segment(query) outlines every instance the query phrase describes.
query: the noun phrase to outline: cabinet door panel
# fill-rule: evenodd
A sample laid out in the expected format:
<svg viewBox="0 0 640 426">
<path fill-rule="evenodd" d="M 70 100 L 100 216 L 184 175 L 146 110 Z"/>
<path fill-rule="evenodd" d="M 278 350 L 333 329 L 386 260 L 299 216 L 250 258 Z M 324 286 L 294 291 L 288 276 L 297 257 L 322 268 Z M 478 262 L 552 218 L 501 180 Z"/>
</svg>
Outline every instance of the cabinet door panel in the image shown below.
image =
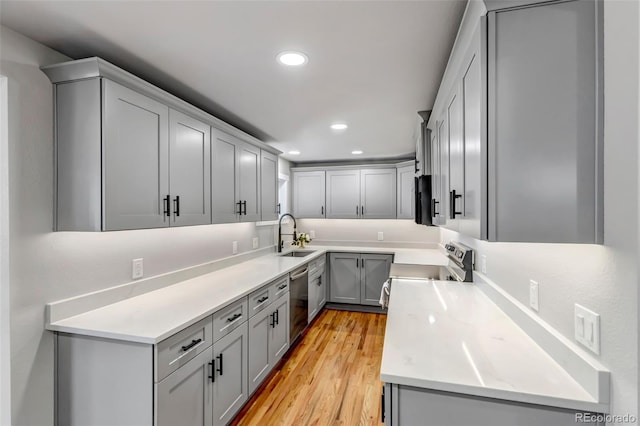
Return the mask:
<svg viewBox="0 0 640 426">
<path fill-rule="evenodd" d="M 447 108 L 447 120 L 448 128 L 447 133 L 449 150 L 448 154 L 449 158 L 449 187 L 446 195 L 449 206 L 449 216 L 446 217 L 446 222 L 445 227 L 457 231 L 459 227 L 459 221 L 464 209 L 464 154 L 462 118 L 462 101 L 459 93 L 458 86 L 450 98 L 451 100 Z M 451 196 L 455 190 L 455 199 Z M 451 217 L 455 212 L 455 218 Z"/>
<path fill-rule="evenodd" d="M 413 219 L 415 211 L 415 170 L 414 166 L 408 166 L 397 169 L 397 219 Z"/>
<path fill-rule="evenodd" d="M 265 151 L 261 151 L 261 164 L 260 168 L 261 178 L 261 220 L 265 221 L 278 219 L 278 213 L 277 209 L 278 201 L 278 157 Z"/>
<path fill-rule="evenodd" d="M 432 132 L 431 139 L 431 148 L 432 152 L 431 156 L 432 160 L 432 192 L 433 206 L 434 208 L 432 212 L 433 218 L 433 224 L 436 225 L 440 224 L 440 212 L 443 207 L 441 192 L 441 167 L 440 148 L 438 136 L 439 126 L 439 122 L 436 121 L 436 129 Z"/>
<path fill-rule="evenodd" d="M 288 350 L 290 344 L 289 339 L 290 334 L 289 330 L 290 302 L 290 294 L 287 292 L 281 296 L 275 301 L 270 309 L 271 312 L 276 312 L 276 322 L 275 327 L 270 328 L 270 337 L 269 346 L 271 363 L 274 367 L 277 363 Z"/>
<path fill-rule="evenodd" d="M 213 425 L 225 425 L 231 420 L 248 398 L 247 362 L 248 338 L 248 325 L 244 324 L 214 344 L 215 366 L 215 376 L 213 402 Z"/>
<path fill-rule="evenodd" d="M 332 302 L 341 303 L 360 304 L 361 285 L 360 280 L 360 254 L 348 253 L 330 253 L 330 272 L 331 276 L 330 283 L 330 299 Z"/>
<path fill-rule="evenodd" d="M 239 201 L 243 202 L 244 214 L 240 216 L 240 220 L 248 222 L 255 221 L 259 221 L 261 216 L 260 211 L 260 149 L 245 143 L 238 145 L 239 152 Z"/>
<path fill-rule="evenodd" d="M 296 218 L 321 218 L 325 217 L 325 171 L 318 171 L 304 172 L 293 172 L 293 213 Z"/>
<path fill-rule="evenodd" d="M 439 224 L 444 225 L 449 215 L 450 206 L 449 205 L 449 156 L 448 133 L 448 124 L 447 115 L 446 111 L 442 114 L 442 118 L 438 122 L 438 141 L 440 161 L 440 203 L 438 211 L 439 213 Z"/>
<path fill-rule="evenodd" d="M 360 170 L 334 170 L 326 172 L 326 178 L 327 218 L 342 218 L 344 219 L 361 217 L 360 190 Z"/>
<path fill-rule="evenodd" d="M 362 254 L 361 261 L 361 304 L 366 305 L 378 305 L 379 303 L 382 286 L 388 278 L 392 260 L 392 256 L 384 254 Z"/>
<path fill-rule="evenodd" d="M 164 213 L 163 199 L 169 194 L 168 151 L 168 107 L 136 92 L 103 78 L 104 120 L 103 167 L 104 201 L 104 230 L 114 230 L 164 227 L 170 224 Z"/>
<path fill-rule="evenodd" d="M 361 170 L 361 188 L 360 192 L 361 200 L 361 218 L 379 219 L 386 218 L 396 218 L 396 168 L 392 169 L 365 169 Z"/>
<path fill-rule="evenodd" d="M 249 339 L 248 343 L 249 347 L 248 360 L 249 394 L 252 394 L 266 377 L 273 367 L 270 361 L 270 354 L 269 341 L 272 325 L 272 314 L 273 310 L 271 306 L 268 307 L 254 316 L 249 320 Z"/>
<path fill-rule="evenodd" d="M 212 384 L 209 378 L 211 371 L 209 363 L 213 358 L 213 349 L 210 347 L 160 382 L 155 385 L 156 389 L 156 426 L 210 426 L 212 421 Z"/>
<path fill-rule="evenodd" d="M 239 197 L 237 184 L 238 164 L 236 145 L 238 142 L 235 138 L 222 132 L 213 130 L 212 147 L 212 219 L 213 223 L 222 223 L 237 222 L 239 217 L 239 208 L 236 202 Z"/>
<path fill-rule="evenodd" d="M 318 288 L 320 280 L 320 275 L 314 275 L 313 278 L 310 278 L 308 284 L 308 292 L 309 296 L 308 301 L 308 323 L 310 323 L 316 315 L 318 311 L 318 301 L 319 295 Z"/>
<path fill-rule="evenodd" d="M 211 223 L 211 181 L 210 176 L 211 162 L 210 148 L 211 144 L 210 135 L 210 126 L 174 110 L 170 110 L 170 143 L 169 147 L 170 165 L 171 225 L 198 225 Z"/>
<path fill-rule="evenodd" d="M 318 309 L 320 310 L 325 305 L 327 298 L 327 284 L 326 286 L 327 279 L 327 275 L 325 271 L 320 277 L 320 282 L 318 290 Z"/>
</svg>

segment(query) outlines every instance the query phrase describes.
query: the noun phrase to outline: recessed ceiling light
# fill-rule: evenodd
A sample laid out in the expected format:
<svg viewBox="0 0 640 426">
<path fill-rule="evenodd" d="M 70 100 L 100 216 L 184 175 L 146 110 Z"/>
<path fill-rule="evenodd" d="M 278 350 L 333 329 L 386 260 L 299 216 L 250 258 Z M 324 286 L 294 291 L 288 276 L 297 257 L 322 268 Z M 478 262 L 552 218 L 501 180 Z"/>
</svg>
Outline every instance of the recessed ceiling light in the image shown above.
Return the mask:
<svg viewBox="0 0 640 426">
<path fill-rule="evenodd" d="M 344 123 L 335 123 L 330 126 L 332 130 L 344 130 L 348 128 L 348 125 Z"/>
<path fill-rule="evenodd" d="M 300 153 L 300 151 L 294 150 L 290 151 L 289 150 L 288 154 L 293 155 L 299 155 Z"/>
<path fill-rule="evenodd" d="M 353 153 L 351 154 L 358 155 L 363 154 L 363 151 L 359 150 L 355 150 L 351 152 Z"/>
<path fill-rule="evenodd" d="M 308 61 L 308 57 L 304 53 L 292 51 L 286 51 L 278 54 L 277 57 L 278 62 L 284 65 L 291 66 L 300 66 L 306 64 Z"/>
</svg>

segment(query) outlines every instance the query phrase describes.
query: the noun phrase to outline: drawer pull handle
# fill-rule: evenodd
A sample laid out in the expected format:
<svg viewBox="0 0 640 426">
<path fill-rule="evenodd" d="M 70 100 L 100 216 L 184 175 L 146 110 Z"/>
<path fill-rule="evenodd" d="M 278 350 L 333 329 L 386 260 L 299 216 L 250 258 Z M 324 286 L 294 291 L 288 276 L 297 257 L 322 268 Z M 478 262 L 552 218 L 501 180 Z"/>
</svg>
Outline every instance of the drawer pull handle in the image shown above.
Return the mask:
<svg viewBox="0 0 640 426">
<path fill-rule="evenodd" d="M 287 284 L 283 284 L 279 286 L 278 285 L 278 290 L 281 290 L 287 287 Z"/>
<path fill-rule="evenodd" d="M 223 354 L 221 353 L 215 358 L 217 358 L 219 362 L 218 361 L 219 366 L 216 370 L 222 377 L 223 373 Z"/>
<path fill-rule="evenodd" d="M 198 343 L 202 342 L 202 339 L 200 338 L 196 339 L 194 339 L 190 344 L 182 346 L 182 351 L 186 351 L 185 352 L 197 345 Z"/>
<path fill-rule="evenodd" d="M 210 367 L 211 374 L 207 377 L 214 383 L 215 383 L 215 360 L 210 361 L 208 364 Z"/>
<path fill-rule="evenodd" d="M 227 318 L 227 322 L 229 322 L 229 323 L 234 321 L 243 316 L 239 313 L 237 314 L 236 314 L 231 317 Z"/>
<path fill-rule="evenodd" d="M 270 298 L 267 296 L 265 296 L 263 297 L 259 299 L 258 298 L 258 303 L 262 303 L 268 300 Z"/>
<path fill-rule="evenodd" d="M 275 320 L 275 310 L 270 316 L 271 321 L 270 322 L 270 326 L 271 328 L 275 328 L 276 323 Z"/>
</svg>

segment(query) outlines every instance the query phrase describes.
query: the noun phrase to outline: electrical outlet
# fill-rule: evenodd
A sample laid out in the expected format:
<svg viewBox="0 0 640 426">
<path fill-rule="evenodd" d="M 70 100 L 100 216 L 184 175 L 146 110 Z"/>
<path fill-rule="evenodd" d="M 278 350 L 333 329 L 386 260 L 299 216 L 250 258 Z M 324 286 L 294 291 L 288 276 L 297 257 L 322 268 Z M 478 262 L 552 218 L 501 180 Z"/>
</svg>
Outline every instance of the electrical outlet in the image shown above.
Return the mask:
<svg viewBox="0 0 640 426">
<path fill-rule="evenodd" d="M 383 241 L 384 239 L 384 235 L 382 231 L 381 231 L 376 234 L 378 234 L 377 237 L 378 241 Z"/>
<path fill-rule="evenodd" d="M 315 236 L 315 232 L 314 230 L 310 230 L 309 234 L 311 239 L 313 239 L 317 236 Z"/>
<path fill-rule="evenodd" d="M 143 277 L 143 258 L 139 258 L 137 259 L 133 259 L 132 262 L 132 279 L 139 279 Z"/>
<path fill-rule="evenodd" d="M 233 241 L 232 244 L 232 254 L 237 254 L 238 252 L 238 243 L 237 241 Z"/>
<path fill-rule="evenodd" d="M 259 238 L 257 237 L 253 237 L 252 244 L 253 249 L 258 249 L 259 247 Z"/>
<path fill-rule="evenodd" d="M 539 309 L 539 286 L 537 282 L 533 280 L 530 280 L 530 286 L 529 290 L 530 298 L 530 307 L 537 312 Z"/>
<path fill-rule="evenodd" d="M 481 273 L 486 274 L 487 272 L 487 256 L 485 255 L 481 255 Z"/>
<path fill-rule="evenodd" d="M 600 315 L 578 304 L 575 304 L 574 313 L 574 328 L 575 340 L 583 345 L 595 353 L 600 355 Z"/>
</svg>

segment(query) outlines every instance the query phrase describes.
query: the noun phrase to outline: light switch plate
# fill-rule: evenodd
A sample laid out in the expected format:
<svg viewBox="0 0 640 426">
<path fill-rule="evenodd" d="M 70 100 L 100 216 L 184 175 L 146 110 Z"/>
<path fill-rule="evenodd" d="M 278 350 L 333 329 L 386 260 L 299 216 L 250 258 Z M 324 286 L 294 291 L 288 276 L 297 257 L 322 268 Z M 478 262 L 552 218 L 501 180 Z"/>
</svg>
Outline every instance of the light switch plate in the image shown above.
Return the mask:
<svg viewBox="0 0 640 426">
<path fill-rule="evenodd" d="M 259 248 L 259 238 L 257 237 L 253 237 L 252 241 L 252 245 L 253 249 L 255 249 Z"/>
<path fill-rule="evenodd" d="M 238 252 L 238 243 L 237 241 L 233 241 L 232 244 L 232 254 L 237 254 Z"/>
<path fill-rule="evenodd" d="M 311 239 L 314 239 L 316 237 L 315 234 L 315 230 L 310 230 L 310 231 L 309 235 Z"/>
<path fill-rule="evenodd" d="M 578 304 L 575 304 L 574 314 L 575 332 L 575 340 L 580 343 L 596 354 L 600 354 L 600 315 Z"/>
<path fill-rule="evenodd" d="M 132 262 L 132 279 L 139 279 L 143 277 L 143 258 L 139 258 L 137 259 L 133 259 Z"/>
<path fill-rule="evenodd" d="M 537 312 L 539 309 L 539 286 L 537 282 L 533 280 L 530 280 L 530 307 Z"/>
<path fill-rule="evenodd" d="M 377 237 L 378 241 L 383 241 L 384 239 L 384 234 L 381 230 L 379 233 L 378 231 L 378 235 Z"/>
</svg>

